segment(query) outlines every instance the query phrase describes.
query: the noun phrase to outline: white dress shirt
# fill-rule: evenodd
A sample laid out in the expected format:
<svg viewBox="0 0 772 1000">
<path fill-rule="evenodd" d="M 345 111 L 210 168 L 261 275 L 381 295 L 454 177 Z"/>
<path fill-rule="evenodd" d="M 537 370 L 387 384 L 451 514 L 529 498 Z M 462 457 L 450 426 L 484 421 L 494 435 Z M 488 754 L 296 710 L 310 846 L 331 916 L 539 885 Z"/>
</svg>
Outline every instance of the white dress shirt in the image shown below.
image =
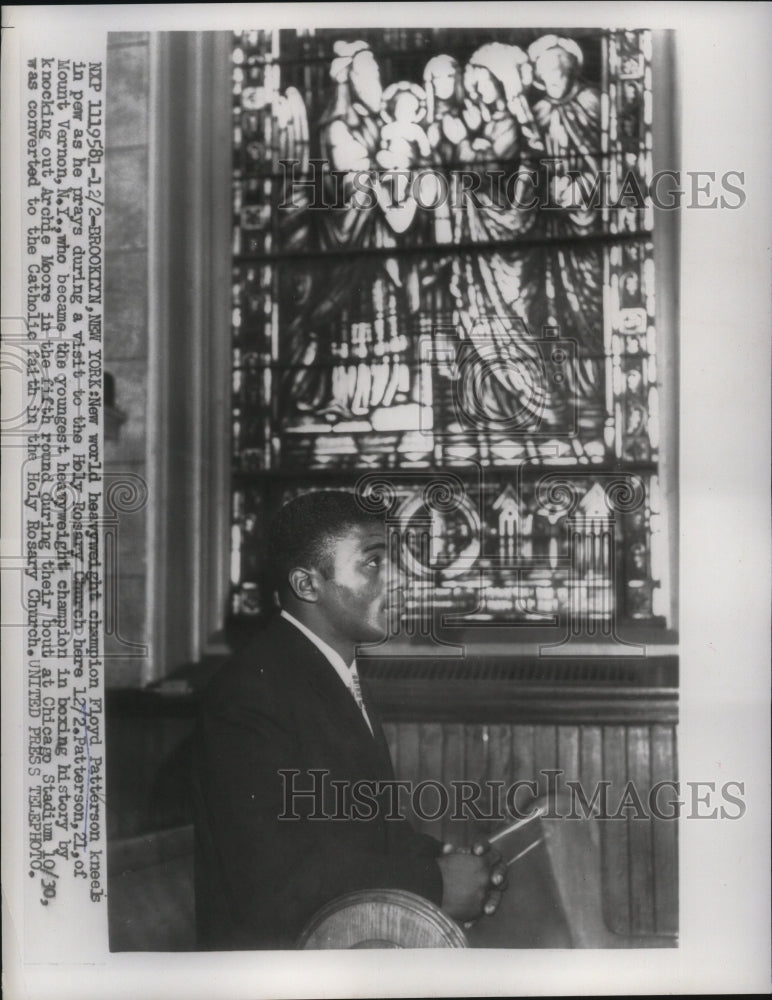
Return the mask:
<svg viewBox="0 0 772 1000">
<path fill-rule="evenodd" d="M 281 615 L 307 637 L 314 644 L 330 663 L 351 694 L 361 711 L 370 731 L 374 736 L 374 732 L 362 699 L 355 659 L 349 667 L 340 654 L 325 642 L 315 633 L 289 613 L 282 608 Z"/>
</svg>

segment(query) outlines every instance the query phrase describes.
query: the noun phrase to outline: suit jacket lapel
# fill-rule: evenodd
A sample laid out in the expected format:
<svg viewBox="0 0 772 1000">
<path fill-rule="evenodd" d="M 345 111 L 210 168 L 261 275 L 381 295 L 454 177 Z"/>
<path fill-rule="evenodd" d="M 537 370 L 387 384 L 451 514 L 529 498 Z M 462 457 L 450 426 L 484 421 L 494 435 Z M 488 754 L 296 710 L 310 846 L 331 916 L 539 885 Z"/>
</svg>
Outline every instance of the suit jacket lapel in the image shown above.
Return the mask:
<svg viewBox="0 0 772 1000">
<path fill-rule="evenodd" d="M 372 723 L 375 737 L 371 732 L 354 698 L 328 659 L 308 638 L 286 619 L 278 618 L 276 626 L 281 628 L 286 639 L 287 656 L 292 670 L 298 670 L 327 708 L 330 718 L 337 720 L 348 719 L 347 727 L 352 737 L 356 736 L 361 748 L 378 766 L 378 770 L 391 772 L 390 757 L 377 718 L 377 713 L 372 712 L 366 695 L 363 690 L 363 699 Z M 384 769 L 383 748 L 386 752 L 386 766 Z"/>
</svg>

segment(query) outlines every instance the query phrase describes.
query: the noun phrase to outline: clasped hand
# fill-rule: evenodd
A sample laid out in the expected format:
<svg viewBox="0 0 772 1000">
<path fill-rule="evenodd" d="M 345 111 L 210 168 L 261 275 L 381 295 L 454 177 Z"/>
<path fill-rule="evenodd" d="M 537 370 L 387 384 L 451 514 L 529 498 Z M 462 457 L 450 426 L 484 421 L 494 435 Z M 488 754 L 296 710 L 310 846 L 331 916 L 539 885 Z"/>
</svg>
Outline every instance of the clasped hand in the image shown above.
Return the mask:
<svg viewBox="0 0 772 1000">
<path fill-rule="evenodd" d="M 499 906 L 507 881 L 507 867 L 503 862 L 500 854 L 484 841 L 477 841 L 469 848 L 456 848 L 449 844 L 444 844 L 443 853 L 438 860 L 443 880 L 443 893 L 442 908 L 457 921 L 466 922 L 475 920 L 483 914 L 491 916 Z"/>
</svg>

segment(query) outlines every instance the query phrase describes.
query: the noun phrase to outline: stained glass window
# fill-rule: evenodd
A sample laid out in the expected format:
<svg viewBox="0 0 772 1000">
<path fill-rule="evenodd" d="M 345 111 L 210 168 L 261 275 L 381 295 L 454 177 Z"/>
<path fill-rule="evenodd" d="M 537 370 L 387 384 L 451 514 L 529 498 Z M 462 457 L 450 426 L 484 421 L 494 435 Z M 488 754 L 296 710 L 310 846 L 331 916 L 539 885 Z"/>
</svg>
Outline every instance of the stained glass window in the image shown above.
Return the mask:
<svg viewBox="0 0 772 1000">
<path fill-rule="evenodd" d="M 432 592 L 432 608 L 450 621 L 555 621 L 578 606 L 589 619 L 660 620 L 665 607 L 658 467 L 658 416 L 652 208 L 647 193 L 652 175 L 652 54 L 650 32 L 597 30 L 254 30 L 233 36 L 233 612 L 245 616 L 265 609 L 260 558 L 264 521 L 282 500 L 300 490 L 338 486 L 357 489 L 379 475 L 390 484 L 390 511 L 404 527 L 417 517 L 429 548 L 404 555 L 412 567 L 413 619 Z M 429 484 L 442 481 L 453 503 L 434 503 Z"/>
</svg>

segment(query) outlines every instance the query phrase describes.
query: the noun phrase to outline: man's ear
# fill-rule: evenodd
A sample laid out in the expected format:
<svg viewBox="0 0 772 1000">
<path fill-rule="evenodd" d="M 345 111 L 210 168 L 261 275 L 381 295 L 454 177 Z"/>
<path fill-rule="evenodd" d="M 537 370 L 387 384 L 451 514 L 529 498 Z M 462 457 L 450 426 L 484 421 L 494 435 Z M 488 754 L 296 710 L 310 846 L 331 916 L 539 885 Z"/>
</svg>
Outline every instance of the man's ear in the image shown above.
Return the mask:
<svg viewBox="0 0 772 1000">
<path fill-rule="evenodd" d="M 300 600 L 309 603 L 316 603 L 318 599 L 318 590 L 316 578 L 314 572 L 300 567 L 296 567 L 291 570 L 289 574 L 289 582 L 294 595 Z"/>
</svg>

